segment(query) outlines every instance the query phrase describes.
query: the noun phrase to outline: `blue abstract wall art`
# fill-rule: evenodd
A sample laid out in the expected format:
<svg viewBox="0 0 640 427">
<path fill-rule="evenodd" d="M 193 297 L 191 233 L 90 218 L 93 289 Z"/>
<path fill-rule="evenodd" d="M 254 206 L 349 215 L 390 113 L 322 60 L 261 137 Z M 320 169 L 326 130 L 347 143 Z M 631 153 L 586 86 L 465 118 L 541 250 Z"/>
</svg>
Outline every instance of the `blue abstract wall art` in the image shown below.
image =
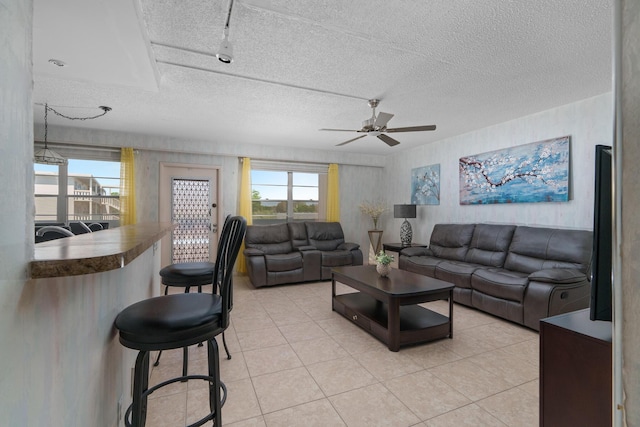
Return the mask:
<svg viewBox="0 0 640 427">
<path fill-rule="evenodd" d="M 562 137 L 465 157 L 459 159 L 460 205 L 508 203 L 554 202 L 567 202 L 569 198 L 570 135 Z"/>
<path fill-rule="evenodd" d="M 431 165 L 412 169 L 411 180 L 411 203 L 418 205 L 440 205 L 440 164 Z"/>
</svg>

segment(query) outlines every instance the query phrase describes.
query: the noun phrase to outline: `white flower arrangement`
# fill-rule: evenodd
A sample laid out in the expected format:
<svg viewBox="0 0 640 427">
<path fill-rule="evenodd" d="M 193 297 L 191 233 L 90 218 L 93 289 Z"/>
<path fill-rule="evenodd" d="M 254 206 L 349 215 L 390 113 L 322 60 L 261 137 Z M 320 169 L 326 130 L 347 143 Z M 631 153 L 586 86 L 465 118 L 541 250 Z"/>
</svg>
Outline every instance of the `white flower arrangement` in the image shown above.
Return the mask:
<svg viewBox="0 0 640 427">
<path fill-rule="evenodd" d="M 361 212 L 365 214 L 370 216 L 373 221 L 374 225 L 374 229 L 377 229 L 377 224 L 380 217 L 387 209 L 386 202 L 380 200 L 372 202 L 365 200 L 359 206 Z"/>
</svg>

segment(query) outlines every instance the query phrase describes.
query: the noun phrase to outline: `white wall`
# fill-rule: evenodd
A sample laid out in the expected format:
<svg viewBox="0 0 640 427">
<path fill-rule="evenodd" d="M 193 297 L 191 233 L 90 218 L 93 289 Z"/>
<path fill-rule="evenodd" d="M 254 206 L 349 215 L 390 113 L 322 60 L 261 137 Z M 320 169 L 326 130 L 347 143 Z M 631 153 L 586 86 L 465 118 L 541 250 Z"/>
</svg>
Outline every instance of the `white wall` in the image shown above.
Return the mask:
<svg viewBox="0 0 640 427">
<path fill-rule="evenodd" d="M 410 202 L 410 169 L 440 163 L 441 197 L 440 205 L 418 206 L 416 219 L 411 220 L 414 233 L 414 242 L 427 243 L 434 224 L 450 222 L 456 223 L 487 222 L 588 229 L 592 228 L 593 210 L 594 145 L 599 144 L 611 145 L 612 127 L 611 113 L 612 105 L 612 94 L 606 94 L 538 113 L 410 150 L 401 152 L 389 159 L 385 172 L 385 192 L 391 204 Z M 570 201 L 561 203 L 534 203 L 479 205 L 459 205 L 459 189 L 458 158 L 465 156 L 558 137 L 571 135 L 570 192 Z M 399 230 L 402 220 L 387 216 L 384 229 L 399 236 Z"/>
<path fill-rule="evenodd" d="M 28 337 L 21 305 L 27 265 L 33 253 L 33 173 L 29 173 L 33 153 L 32 102 L 32 23 L 33 8 L 32 1 L 22 0 L 0 0 L 0 104 L 0 169 L 4 183 L 0 208 L 0 284 L 0 417 L 5 425 L 25 425 L 31 397 L 26 375 L 31 365 L 24 362 L 39 357 L 37 345 L 26 347 L 27 338 L 31 342 L 39 336 Z"/>
<path fill-rule="evenodd" d="M 158 251 L 151 247 L 124 268 L 102 273 L 60 278 L 31 280 L 24 283 L 18 307 L 21 321 L 20 327 L 2 338 L 11 341 L 3 345 L 3 364 L 6 351 L 16 352 L 20 359 L 22 383 L 3 383 L 1 389 L 18 390 L 26 396 L 21 405 L 8 409 L 20 411 L 7 418 L 3 416 L 3 426 L 49 426 L 53 427 L 118 426 L 117 414 L 118 400 L 122 400 L 123 412 L 131 402 L 131 369 L 134 365 L 137 351 L 124 348 L 118 340 L 118 334 L 113 324 L 118 313 L 131 304 L 160 294 L 160 281 L 157 273 L 160 268 L 160 250 L 158 245 Z"/>
</svg>

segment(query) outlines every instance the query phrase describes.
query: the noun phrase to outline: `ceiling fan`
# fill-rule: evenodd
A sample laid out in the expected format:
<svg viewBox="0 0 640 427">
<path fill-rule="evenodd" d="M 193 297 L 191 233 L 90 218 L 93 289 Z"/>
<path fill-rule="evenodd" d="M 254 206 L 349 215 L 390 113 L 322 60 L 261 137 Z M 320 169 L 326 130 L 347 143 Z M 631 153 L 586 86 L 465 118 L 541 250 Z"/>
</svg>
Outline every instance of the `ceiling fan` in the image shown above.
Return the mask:
<svg viewBox="0 0 640 427">
<path fill-rule="evenodd" d="M 361 130 L 335 129 L 319 129 L 322 131 L 339 131 L 365 133 L 364 134 L 336 145 L 337 146 L 345 145 L 368 135 L 375 136 L 390 146 L 398 145 L 400 142 L 389 136 L 385 133 L 401 132 L 432 131 L 436 129 L 435 125 L 416 126 L 397 128 L 387 128 L 387 124 L 394 115 L 389 113 L 381 112 L 376 116 L 375 110 L 381 100 L 377 99 L 369 99 L 368 104 L 373 110 L 372 118 L 363 121 Z"/>
</svg>

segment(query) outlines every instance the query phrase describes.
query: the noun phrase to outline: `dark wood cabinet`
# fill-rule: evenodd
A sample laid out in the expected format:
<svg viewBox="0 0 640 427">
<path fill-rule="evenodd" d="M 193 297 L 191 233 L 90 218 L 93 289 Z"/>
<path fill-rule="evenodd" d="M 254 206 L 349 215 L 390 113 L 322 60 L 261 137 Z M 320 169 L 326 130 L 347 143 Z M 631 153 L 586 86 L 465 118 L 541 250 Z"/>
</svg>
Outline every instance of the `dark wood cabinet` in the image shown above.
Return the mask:
<svg viewBox="0 0 640 427">
<path fill-rule="evenodd" d="M 612 329 L 611 322 L 593 321 L 589 320 L 589 309 L 557 315 L 540 321 L 540 425 L 545 427 L 588 426 L 600 427 L 612 425 Z"/>
</svg>

